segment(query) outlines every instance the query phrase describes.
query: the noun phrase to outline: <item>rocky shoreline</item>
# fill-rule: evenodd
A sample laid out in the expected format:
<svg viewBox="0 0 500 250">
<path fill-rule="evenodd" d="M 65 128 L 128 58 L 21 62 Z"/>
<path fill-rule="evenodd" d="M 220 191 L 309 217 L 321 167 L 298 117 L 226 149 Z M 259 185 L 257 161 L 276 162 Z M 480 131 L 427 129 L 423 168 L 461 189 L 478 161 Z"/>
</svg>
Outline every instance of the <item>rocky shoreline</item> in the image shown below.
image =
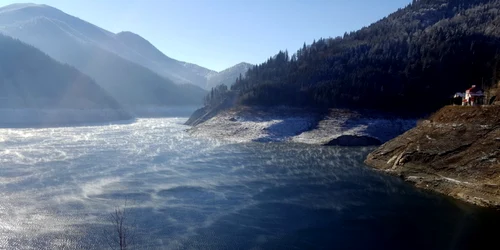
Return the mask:
<svg viewBox="0 0 500 250">
<path fill-rule="evenodd" d="M 471 107 L 451 106 L 442 109 L 428 119 L 419 123 L 417 127 L 386 143 L 370 154 L 365 162 L 368 165 L 387 173 L 398 176 L 420 188 L 431 190 L 463 200 L 480 206 L 500 208 L 500 115 L 500 106 Z"/>
<path fill-rule="evenodd" d="M 388 174 L 398 176 L 418 187 L 447 195 L 479 206 L 500 208 L 500 115 L 500 106 L 471 107 L 451 106 L 443 108 L 428 119 L 417 123 L 415 119 L 378 114 L 368 112 L 337 109 L 331 109 L 326 112 L 322 111 L 285 107 L 271 108 L 245 107 L 227 108 L 227 103 L 214 109 L 203 108 L 197 111 L 190 120 L 193 126 L 187 131 L 194 136 L 222 139 L 234 142 L 289 142 L 335 146 L 366 146 L 383 145 L 368 155 L 365 164 Z"/>
<path fill-rule="evenodd" d="M 332 109 L 326 112 L 317 110 L 283 107 L 270 108 L 256 107 L 238 107 L 215 112 L 205 108 L 196 111 L 188 124 L 194 126 L 188 131 L 194 136 L 215 138 L 237 142 L 248 142 L 252 141 L 265 142 L 292 142 L 312 144 L 344 146 L 366 146 L 379 145 L 405 132 L 416 124 L 415 119 L 403 119 L 388 115 L 374 114 L 337 109 Z M 205 121 L 201 118 L 209 116 Z M 217 113 L 211 115 L 211 112 Z"/>
</svg>

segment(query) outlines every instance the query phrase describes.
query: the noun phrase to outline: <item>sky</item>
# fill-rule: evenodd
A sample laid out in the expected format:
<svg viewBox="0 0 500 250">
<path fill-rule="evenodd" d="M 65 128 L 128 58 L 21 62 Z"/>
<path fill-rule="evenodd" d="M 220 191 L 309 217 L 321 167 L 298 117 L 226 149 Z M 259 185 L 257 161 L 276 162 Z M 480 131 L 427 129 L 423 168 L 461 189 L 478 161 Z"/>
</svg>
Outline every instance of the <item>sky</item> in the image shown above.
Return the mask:
<svg viewBox="0 0 500 250">
<path fill-rule="evenodd" d="M 31 0 L 32 3 L 46 4 L 115 33 L 122 31 L 131 31 L 144 37 L 166 55 L 177 60 L 193 63 L 213 70 L 220 71 L 241 62 L 256 64 L 261 63 L 281 50 L 287 50 L 292 54 L 305 43 L 309 44 L 315 39 L 339 36 L 345 32 L 354 31 L 368 25 L 409 4 L 412 0 L 237 0 L 39 0 Z M 0 0 L 0 6 L 19 2 L 8 0 Z"/>
</svg>

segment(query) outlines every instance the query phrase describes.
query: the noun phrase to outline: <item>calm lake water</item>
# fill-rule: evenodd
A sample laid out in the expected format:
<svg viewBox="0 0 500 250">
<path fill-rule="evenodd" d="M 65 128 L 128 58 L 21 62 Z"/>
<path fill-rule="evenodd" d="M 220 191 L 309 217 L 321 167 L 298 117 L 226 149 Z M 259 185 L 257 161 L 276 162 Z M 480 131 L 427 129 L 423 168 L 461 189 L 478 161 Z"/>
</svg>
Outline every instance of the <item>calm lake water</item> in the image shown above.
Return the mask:
<svg viewBox="0 0 500 250">
<path fill-rule="evenodd" d="M 108 222 L 109 214 L 117 207 L 124 208 L 127 213 L 126 223 L 134 234 L 135 249 L 479 249 L 489 245 L 499 248 L 500 221 L 498 212 L 481 209 L 438 195 L 416 189 L 394 177 L 384 175 L 364 166 L 363 161 L 372 148 L 346 148 L 313 146 L 297 144 L 267 143 L 232 144 L 212 139 L 194 138 L 185 132 L 184 118 L 161 118 L 157 119 L 141 119 L 131 124 L 35 129 L 0 129 L 0 249 L 105 249 L 114 235 Z"/>
</svg>

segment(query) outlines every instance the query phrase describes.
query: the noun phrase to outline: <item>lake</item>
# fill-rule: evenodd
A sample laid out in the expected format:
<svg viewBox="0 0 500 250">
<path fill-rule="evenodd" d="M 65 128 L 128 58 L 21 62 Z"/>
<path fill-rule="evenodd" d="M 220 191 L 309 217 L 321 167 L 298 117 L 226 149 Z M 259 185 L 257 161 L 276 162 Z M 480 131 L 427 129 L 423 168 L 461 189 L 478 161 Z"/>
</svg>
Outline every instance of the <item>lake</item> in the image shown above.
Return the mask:
<svg viewBox="0 0 500 250">
<path fill-rule="evenodd" d="M 343 148 L 281 143 L 250 143 L 232 144 L 221 140 L 191 137 L 182 124 L 187 118 L 158 118 L 154 119 L 139 119 L 133 123 L 73 127 L 0 129 L 0 249 L 99 249 L 108 247 L 115 236 L 109 217 L 115 208 L 124 209 L 126 216 L 125 222 L 131 233 L 133 249 L 478 249 L 492 244 L 498 247 L 497 238 L 500 231 L 500 216 L 498 212 L 479 208 L 436 194 L 416 189 L 397 178 L 373 170 L 363 164 L 363 160 L 373 148 Z"/>
</svg>

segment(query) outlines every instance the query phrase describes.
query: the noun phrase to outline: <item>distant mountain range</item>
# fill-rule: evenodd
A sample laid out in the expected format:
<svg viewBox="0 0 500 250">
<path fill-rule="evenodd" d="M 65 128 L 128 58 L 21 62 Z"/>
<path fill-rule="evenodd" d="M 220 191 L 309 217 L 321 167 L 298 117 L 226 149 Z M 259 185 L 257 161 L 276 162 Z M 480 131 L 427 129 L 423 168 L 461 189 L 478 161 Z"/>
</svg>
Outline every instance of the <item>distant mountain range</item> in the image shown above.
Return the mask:
<svg viewBox="0 0 500 250">
<path fill-rule="evenodd" d="M 13 37 L 32 45 L 59 61 L 71 65 L 91 77 L 121 103 L 128 106 L 147 105 L 182 105 L 201 104 L 203 95 L 207 92 L 201 88 L 208 89 L 208 79 L 217 79 L 219 73 L 193 64 L 178 61 L 166 56 L 145 39 L 136 34 L 129 32 L 122 32 L 115 34 L 47 5 L 27 4 L 14 4 L 0 8 L 0 33 Z M 238 68 L 228 75 L 238 75 L 246 72 L 246 68 Z M 228 72 L 224 72 L 219 79 L 224 79 Z M 218 84 L 212 80 L 211 85 Z"/>
<path fill-rule="evenodd" d="M 192 84 L 208 90 L 218 85 L 223 84 L 230 86 L 240 74 L 244 75 L 253 65 L 243 62 L 233 66 L 220 72 L 215 71 L 190 63 L 175 60 L 165 55 L 147 40 L 140 36 L 131 32 L 125 31 L 115 35 L 116 39 L 135 52 L 121 56 L 125 58 L 138 63 L 179 84 Z M 120 54 L 120 52 L 115 53 Z"/>
<path fill-rule="evenodd" d="M 244 77 L 246 72 L 254 65 L 247 63 L 239 63 L 239 64 L 224 70 L 218 73 L 209 75 L 207 76 L 207 80 L 206 89 L 210 89 L 217 86 L 218 85 L 223 84 L 229 86 L 233 85 L 235 82 L 236 78 L 240 76 Z"/>
<path fill-rule="evenodd" d="M 0 34 L 0 126 L 51 125 L 69 124 L 87 122 L 99 122 L 131 119 L 129 113 L 122 108 L 120 104 L 90 78 L 71 66 L 62 64 L 51 58 L 39 50 L 18 40 Z"/>
<path fill-rule="evenodd" d="M 12 38 L 0 34 L 0 108 L 75 108 L 79 109 L 100 108 L 118 109 L 120 106 L 108 93 L 99 86 L 89 77 L 83 74 L 76 69 L 68 65 L 64 65 L 56 61 L 37 49 Z"/>
</svg>

